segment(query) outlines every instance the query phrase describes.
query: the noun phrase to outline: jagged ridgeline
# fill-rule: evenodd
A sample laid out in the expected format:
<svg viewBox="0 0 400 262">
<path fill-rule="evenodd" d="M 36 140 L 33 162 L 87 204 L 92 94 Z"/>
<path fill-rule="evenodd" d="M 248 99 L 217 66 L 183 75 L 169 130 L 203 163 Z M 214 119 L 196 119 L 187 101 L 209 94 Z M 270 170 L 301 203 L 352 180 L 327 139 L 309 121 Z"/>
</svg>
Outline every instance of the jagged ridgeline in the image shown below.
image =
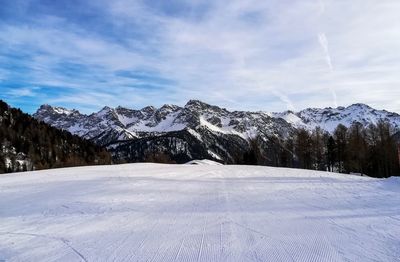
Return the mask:
<svg viewBox="0 0 400 262">
<path fill-rule="evenodd" d="M 33 116 L 55 127 L 65 130 L 89 140 L 101 146 L 106 146 L 113 156 L 114 162 L 144 162 L 183 163 L 193 159 L 209 159 L 227 164 L 251 164 L 326 170 L 347 173 L 360 173 L 372 176 L 384 177 L 400 174 L 398 152 L 400 117 L 397 113 L 374 109 L 364 104 L 354 104 L 347 107 L 329 108 L 310 108 L 297 112 L 288 111 L 280 113 L 237 111 L 232 111 L 196 100 L 190 100 L 183 107 L 167 104 L 159 108 L 148 106 L 139 110 L 120 107 L 115 108 L 105 107 L 98 112 L 87 115 L 74 110 L 46 105 L 41 106 Z"/>
<path fill-rule="evenodd" d="M 0 173 L 22 171 L 36 170 L 50 168 L 64 167 L 84 165 L 103 164 L 111 164 L 111 157 L 107 150 L 91 142 L 81 138 L 66 131 L 62 131 L 36 119 L 18 109 L 11 107 L 0 99 Z"/>
<path fill-rule="evenodd" d="M 210 159 L 228 164 L 244 164 L 252 162 L 246 160 L 253 158 L 247 156 L 252 149 L 248 140 L 257 134 L 259 143 L 265 150 L 273 148 L 274 141 L 282 140 L 285 136 L 290 136 L 293 129 L 291 125 L 282 119 L 272 117 L 266 113 L 258 112 L 231 111 L 196 100 L 191 100 L 183 107 L 172 105 L 165 105 L 160 108 L 149 106 L 137 110 L 120 107 L 115 108 L 105 107 L 97 113 L 86 115 L 74 110 L 46 105 L 41 106 L 33 116 L 38 119 L 58 128 L 63 129 L 108 148 L 113 155 L 115 162 L 137 162 L 148 161 L 153 162 L 184 163 L 193 159 Z M 264 158 L 262 164 L 274 165 L 273 160 L 269 158 Z"/>
</svg>

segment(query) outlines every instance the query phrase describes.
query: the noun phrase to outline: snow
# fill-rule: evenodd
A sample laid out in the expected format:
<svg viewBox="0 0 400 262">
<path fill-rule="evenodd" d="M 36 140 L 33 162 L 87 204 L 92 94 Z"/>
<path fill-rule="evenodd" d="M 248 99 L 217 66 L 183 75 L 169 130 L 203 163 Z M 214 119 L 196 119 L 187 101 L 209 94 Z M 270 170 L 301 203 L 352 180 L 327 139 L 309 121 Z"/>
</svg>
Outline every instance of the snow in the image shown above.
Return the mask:
<svg viewBox="0 0 400 262">
<path fill-rule="evenodd" d="M 133 125 L 132 124 L 128 129 L 140 132 L 165 132 L 178 131 L 182 130 L 186 128 L 186 125 L 182 123 L 174 123 L 175 118 L 176 120 L 176 113 L 165 116 L 165 119 L 162 120 L 154 126 L 152 126 L 150 121 L 143 120 L 139 121 Z"/>
<path fill-rule="evenodd" d="M 53 110 L 58 114 L 62 114 L 69 115 L 73 113 L 73 110 L 71 110 L 61 107 L 53 107 Z"/>
<path fill-rule="evenodd" d="M 263 261 L 398 261 L 400 256 L 400 182 L 399 178 L 383 179 L 301 170 L 265 167 L 212 165 L 205 163 L 198 165 L 129 164 L 123 165 L 70 168 L 0 175 L 0 261 Z"/>
<path fill-rule="evenodd" d="M 193 136 L 201 142 L 203 142 L 202 138 L 200 134 L 194 130 L 190 128 L 185 129 Z"/>
<path fill-rule="evenodd" d="M 201 159 L 203 160 L 192 160 L 186 163 L 188 165 L 222 165 L 221 163 L 214 161 L 206 159 Z"/>
<path fill-rule="evenodd" d="M 140 120 L 136 117 L 129 117 L 122 114 L 117 114 L 118 119 L 125 127 L 135 122 L 137 122 Z"/>
<path fill-rule="evenodd" d="M 227 124 L 227 120 L 226 118 L 221 121 L 224 125 L 221 127 L 216 126 L 207 121 L 204 117 L 205 116 L 201 116 L 200 119 L 200 126 L 201 126 L 205 127 L 211 131 L 220 133 L 225 134 L 237 135 L 241 137 L 246 138 L 250 137 L 253 134 L 250 130 L 249 133 L 244 134 L 239 132 L 238 132 L 232 127 Z"/>
<path fill-rule="evenodd" d="M 222 133 L 227 133 L 224 130 L 212 124 L 206 120 L 205 121 L 204 117 L 200 117 L 200 125 L 205 127 L 212 131 Z"/>
<path fill-rule="evenodd" d="M 209 149 L 207 151 L 209 155 L 215 159 L 219 160 L 223 160 L 218 154 Z"/>
<path fill-rule="evenodd" d="M 281 118 L 290 124 L 291 124 L 295 127 L 301 127 L 305 126 L 305 125 L 302 120 L 302 119 L 292 112 L 288 111 L 287 112 L 281 113 L 271 113 L 270 116 L 276 118 Z"/>
<path fill-rule="evenodd" d="M 10 168 L 12 166 L 12 162 L 10 158 L 9 157 L 5 157 L 5 164 L 6 168 Z"/>
</svg>

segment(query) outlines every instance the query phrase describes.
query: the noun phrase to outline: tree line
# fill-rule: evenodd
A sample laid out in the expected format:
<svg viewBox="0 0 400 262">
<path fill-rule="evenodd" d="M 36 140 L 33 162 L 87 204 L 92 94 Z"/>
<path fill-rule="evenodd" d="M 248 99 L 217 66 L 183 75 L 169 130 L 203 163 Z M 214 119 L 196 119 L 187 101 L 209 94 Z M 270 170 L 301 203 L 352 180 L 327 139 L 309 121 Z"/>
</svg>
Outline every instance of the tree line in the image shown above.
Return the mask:
<svg viewBox="0 0 400 262">
<path fill-rule="evenodd" d="M 259 136 L 250 141 L 251 150 L 245 153 L 243 159 L 242 163 L 247 164 L 252 164 L 271 165 L 281 167 L 286 167 L 330 171 L 344 173 L 357 173 L 374 177 L 400 176 L 399 153 L 399 133 L 388 122 L 380 121 L 376 124 L 371 124 L 366 127 L 359 123 L 354 123 L 348 128 L 340 123 L 332 134 L 325 131 L 318 127 L 311 131 L 304 129 L 297 129 L 292 136 L 285 139 L 280 139 L 276 137 L 268 137 L 266 142 Z"/>
<path fill-rule="evenodd" d="M 103 148 L 68 132 L 54 128 L 43 122 L 38 121 L 29 115 L 24 113 L 19 109 L 11 108 L 4 102 L 0 100 L 0 173 L 19 171 L 37 170 L 42 169 L 61 167 L 98 164 L 111 164 L 111 155 Z"/>
</svg>

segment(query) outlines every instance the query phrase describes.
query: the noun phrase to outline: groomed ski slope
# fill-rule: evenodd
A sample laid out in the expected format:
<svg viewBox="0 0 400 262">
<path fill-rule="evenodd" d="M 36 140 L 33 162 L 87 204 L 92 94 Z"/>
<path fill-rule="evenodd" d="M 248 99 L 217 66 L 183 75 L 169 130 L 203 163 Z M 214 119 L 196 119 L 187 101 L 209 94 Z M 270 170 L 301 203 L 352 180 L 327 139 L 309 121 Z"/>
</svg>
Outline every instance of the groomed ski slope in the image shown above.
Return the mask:
<svg viewBox="0 0 400 262">
<path fill-rule="evenodd" d="M 71 168 L 25 173 L 0 175 L 0 261 L 264 261 L 400 261 L 400 179 L 379 179 L 302 170 L 246 166 L 222 166 L 200 161 L 198 165 L 131 164 L 122 165 Z"/>
</svg>

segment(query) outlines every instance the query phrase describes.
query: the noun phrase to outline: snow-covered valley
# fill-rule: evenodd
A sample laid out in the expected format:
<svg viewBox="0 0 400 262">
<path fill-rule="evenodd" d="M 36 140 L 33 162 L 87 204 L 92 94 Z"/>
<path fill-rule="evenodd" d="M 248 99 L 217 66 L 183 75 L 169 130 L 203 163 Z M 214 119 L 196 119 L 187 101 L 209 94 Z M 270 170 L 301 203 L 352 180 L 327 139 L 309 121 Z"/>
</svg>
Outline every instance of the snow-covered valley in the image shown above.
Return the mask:
<svg viewBox="0 0 400 262">
<path fill-rule="evenodd" d="M 379 179 L 305 170 L 248 166 L 226 166 L 200 162 L 200 165 L 134 164 L 57 169 L 33 172 L 0 175 L 0 261 L 263 261 L 400 261 L 400 182 L 399 178 Z"/>
</svg>

